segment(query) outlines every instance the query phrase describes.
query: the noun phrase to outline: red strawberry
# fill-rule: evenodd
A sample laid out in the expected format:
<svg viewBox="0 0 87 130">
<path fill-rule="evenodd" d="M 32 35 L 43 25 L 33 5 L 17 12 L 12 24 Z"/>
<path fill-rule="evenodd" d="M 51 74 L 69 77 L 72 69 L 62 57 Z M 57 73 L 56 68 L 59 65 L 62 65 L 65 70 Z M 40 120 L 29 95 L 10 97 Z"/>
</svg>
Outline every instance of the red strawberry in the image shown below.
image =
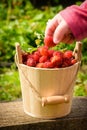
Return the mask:
<svg viewBox="0 0 87 130">
<path fill-rule="evenodd" d="M 68 58 L 69 59 L 73 57 L 73 52 L 70 50 L 68 50 L 64 52 L 64 58 Z"/>
<path fill-rule="evenodd" d="M 39 60 L 40 63 L 43 63 L 47 61 L 48 59 L 48 57 L 46 56 L 41 56 Z"/>
<path fill-rule="evenodd" d="M 53 56 L 56 56 L 54 55 L 61 57 L 62 60 L 63 56 L 63 52 L 59 51 L 54 51 Z"/>
<path fill-rule="evenodd" d="M 49 56 L 50 57 L 52 57 L 54 52 L 54 50 L 48 50 Z"/>
<path fill-rule="evenodd" d="M 34 53 L 33 58 L 36 62 L 40 62 L 39 61 L 40 56 L 36 54 L 35 55 Z"/>
<path fill-rule="evenodd" d="M 71 59 L 68 58 L 64 58 L 63 60 L 62 67 L 66 67 L 71 66 Z"/>
<path fill-rule="evenodd" d="M 49 55 L 48 51 L 48 47 L 47 46 L 43 46 L 37 49 L 39 50 L 39 51 L 42 56 L 48 56 Z"/>
<path fill-rule="evenodd" d="M 22 61 L 25 65 L 28 58 L 28 53 L 24 53 L 23 55 L 22 53 Z"/>
<path fill-rule="evenodd" d="M 71 62 L 72 65 L 76 63 L 78 61 L 76 59 L 72 59 Z"/>
<path fill-rule="evenodd" d="M 28 58 L 27 63 L 25 63 L 29 66 L 34 67 L 36 66 L 36 61 L 32 58 Z"/>
<path fill-rule="evenodd" d="M 44 38 L 44 42 L 45 46 L 52 47 L 56 45 L 53 41 L 53 37 L 52 36 L 48 36 Z"/>
<path fill-rule="evenodd" d="M 34 54 L 39 56 L 40 57 L 41 56 L 39 51 L 38 50 L 34 52 Z"/>
<path fill-rule="evenodd" d="M 33 54 L 28 54 L 28 58 L 33 58 Z"/>
<path fill-rule="evenodd" d="M 43 64 L 45 63 L 37 63 L 36 67 L 39 68 L 43 68 Z"/>
<path fill-rule="evenodd" d="M 53 68 L 53 63 L 49 61 L 48 61 L 43 64 L 43 68 Z"/>
<path fill-rule="evenodd" d="M 50 59 L 52 63 L 56 66 L 57 65 L 61 65 L 62 64 L 62 60 L 61 56 L 60 56 L 54 55 L 56 56 L 51 57 L 51 59 Z"/>
</svg>

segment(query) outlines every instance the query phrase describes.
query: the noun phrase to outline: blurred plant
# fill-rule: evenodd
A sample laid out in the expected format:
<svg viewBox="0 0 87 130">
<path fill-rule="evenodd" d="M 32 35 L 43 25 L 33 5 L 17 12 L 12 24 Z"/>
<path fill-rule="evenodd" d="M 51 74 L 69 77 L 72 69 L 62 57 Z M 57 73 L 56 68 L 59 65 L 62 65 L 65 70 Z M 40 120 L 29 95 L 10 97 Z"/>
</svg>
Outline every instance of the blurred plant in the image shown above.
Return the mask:
<svg viewBox="0 0 87 130">
<path fill-rule="evenodd" d="M 0 74 L 0 101 L 4 101 L 2 100 L 6 101 L 17 100 L 15 99 L 21 98 L 21 93 L 20 84 L 18 72 L 13 70 L 14 69 L 8 69 L 4 68 L 3 72 L 4 70 L 4 73 Z"/>
<path fill-rule="evenodd" d="M 5 2 L 0 2 L 0 8 L 1 6 L 0 13 L 0 32 L 0 61 L 8 61 L 12 62 L 14 61 L 15 47 L 15 43 L 18 42 L 23 46 L 26 45 L 24 46 L 28 47 L 28 45 L 33 47 L 37 47 L 37 43 L 40 42 L 36 40 L 37 39 L 37 35 L 35 34 L 44 34 L 44 32 L 47 20 L 53 16 L 57 11 L 62 9 L 62 6 L 52 7 L 48 7 L 41 10 L 42 9 L 36 9 L 31 5 L 32 4 L 28 1 L 25 2 L 24 1 L 21 0 L 18 4 L 18 0 L 16 0 L 13 2 L 12 0 L 8 0 L 5 4 Z M 35 39 L 36 41 L 36 43 L 35 44 Z M 24 2 L 24 3 L 24 7 L 23 4 L 23 3 Z M 2 14 L 3 11 L 3 16 Z"/>
</svg>

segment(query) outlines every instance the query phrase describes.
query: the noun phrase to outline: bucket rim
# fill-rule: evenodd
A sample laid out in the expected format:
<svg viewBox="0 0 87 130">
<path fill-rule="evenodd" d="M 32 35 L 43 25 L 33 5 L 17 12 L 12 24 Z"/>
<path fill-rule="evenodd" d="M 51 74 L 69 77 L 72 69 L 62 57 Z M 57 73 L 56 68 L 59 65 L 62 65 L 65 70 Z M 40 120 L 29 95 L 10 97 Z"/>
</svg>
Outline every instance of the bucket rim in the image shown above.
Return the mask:
<svg viewBox="0 0 87 130">
<path fill-rule="evenodd" d="M 31 69 L 38 70 L 49 71 L 62 70 L 66 70 L 78 65 L 80 65 L 82 63 L 79 61 L 73 65 L 67 67 L 59 68 L 40 68 L 28 66 L 22 63 L 23 64 L 19 63 L 19 65 L 21 65 L 22 67 L 26 67 Z"/>
</svg>

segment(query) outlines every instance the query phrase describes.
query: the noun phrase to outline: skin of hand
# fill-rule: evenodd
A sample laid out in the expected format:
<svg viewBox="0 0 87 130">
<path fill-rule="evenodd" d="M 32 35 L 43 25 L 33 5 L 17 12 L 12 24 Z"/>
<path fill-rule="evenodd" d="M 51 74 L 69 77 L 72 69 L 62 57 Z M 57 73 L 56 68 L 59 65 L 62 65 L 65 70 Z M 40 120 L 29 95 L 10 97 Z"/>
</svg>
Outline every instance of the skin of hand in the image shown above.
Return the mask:
<svg viewBox="0 0 87 130">
<path fill-rule="evenodd" d="M 61 15 L 58 13 L 53 19 L 49 20 L 48 19 L 47 25 L 45 31 L 45 37 L 48 36 L 54 37 L 53 38 L 53 40 L 55 44 L 57 44 L 61 42 L 68 43 L 68 44 L 73 43 L 75 39 L 68 25 Z"/>
</svg>

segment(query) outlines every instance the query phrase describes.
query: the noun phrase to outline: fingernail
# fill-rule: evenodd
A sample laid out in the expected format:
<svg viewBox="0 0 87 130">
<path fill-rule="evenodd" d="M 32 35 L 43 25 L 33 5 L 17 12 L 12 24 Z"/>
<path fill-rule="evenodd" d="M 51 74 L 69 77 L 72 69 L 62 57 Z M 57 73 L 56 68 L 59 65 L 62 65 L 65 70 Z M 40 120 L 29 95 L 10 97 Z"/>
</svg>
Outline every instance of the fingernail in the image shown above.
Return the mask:
<svg viewBox="0 0 87 130">
<path fill-rule="evenodd" d="M 55 44 L 59 43 L 59 40 L 57 39 L 53 39 L 53 40 Z"/>
</svg>

